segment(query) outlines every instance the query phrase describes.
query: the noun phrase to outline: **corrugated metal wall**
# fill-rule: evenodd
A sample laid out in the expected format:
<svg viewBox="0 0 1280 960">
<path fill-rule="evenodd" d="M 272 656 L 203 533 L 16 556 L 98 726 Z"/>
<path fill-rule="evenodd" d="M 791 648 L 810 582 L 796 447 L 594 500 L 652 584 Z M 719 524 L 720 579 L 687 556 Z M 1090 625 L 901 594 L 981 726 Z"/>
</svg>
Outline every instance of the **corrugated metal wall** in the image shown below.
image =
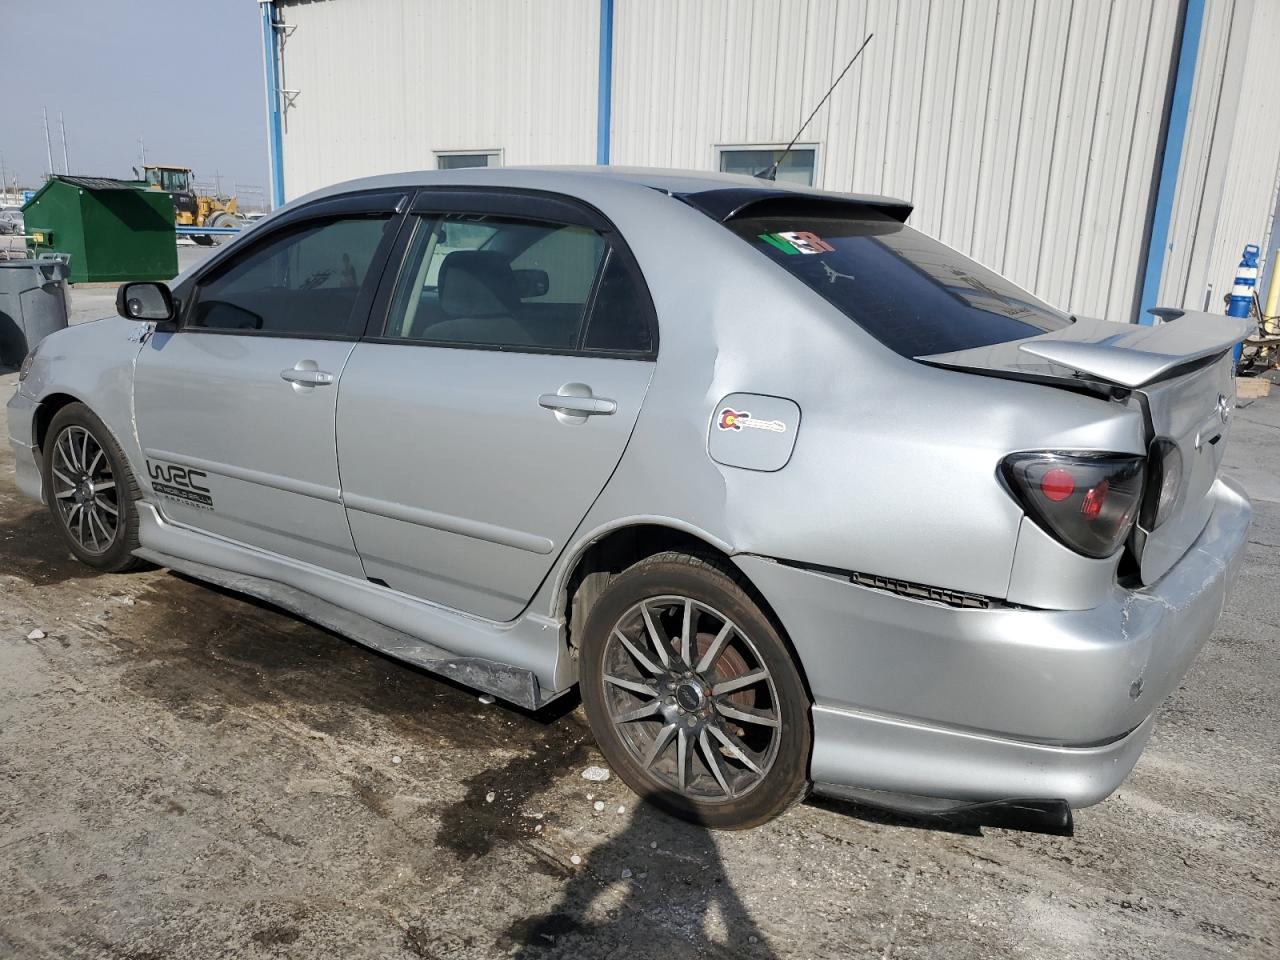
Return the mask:
<svg viewBox="0 0 1280 960">
<path fill-rule="evenodd" d="M 615 0 L 612 160 L 617 163 L 714 169 L 717 146 L 785 144 L 869 31 L 875 40 L 801 139 L 817 145 L 820 186 L 909 197 L 917 206 L 911 222 L 1072 312 L 1127 321 L 1135 311 L 1181 0 Z M 287 116 L 284 153 L 286 191 L 290 198 L 329 182 L 377 172 L 435 167 L 434 150 L 502 149 L 505 163 L 592 163 L 595 157 L 599 0 L 288 0 L 281 7 L 292 32 L 283 48 L 284 86 L 300 91 Z M 1280 0 L 1208 0 L 1160 302 L 1202 307 L 1206 283 L 1228 283 L 1243 241 L 1262 242 L 1276 187 L 1280 111 L 1262 109 L 1270 54 L 1280 48 Z M 1253 98 L 1235 110 L 1237 89 Z"/>
<path fill-rule="evenodd" d="M 869 48 L 801 138 L 820 145 L 819 183 L 827 188 L 891 194 L 915 201 L 913 225 L 959 248 L 1059 306 L 1087 315 L 1129 319 L 1134 306 L 1158 139 L 1179 9 L 1172 0 L 903 0 L 896 2 L 833 0 L 620 0 L 616 13 L 613 157 L 619 163 L 704 167 L 715 165 L 715 145 L 786 143 L 869 32 L 876 34 Z"/>
<path fill-rule="evenodd" d="M 434 151 L 502 149 L 505 164 L 588 163 L 594 159 L 599 4 L 594 0 L 319 0 L 281 4 L 283 19 L 292 31 L 284 42 L 282 87 L 298 91 L 294 104 L 285 114 L 284 148 L 285 194 L 291 199 L 323 185 L 363 175 L 436 167 Z"/>
<path fill-rule="evenodd" d="M 1280 113 L 1271 102 L 1280 42 L 1280 3 L 1275 0 L 1209 0 L 1205 10 L 1192 103 L 1170 229 L 1170 240 L 1160 287 L 1160 303 L 1221 312 L 1245 243 L 1267 244 L 1280 174 Z M 1263 245 L 1264 257 L 1272 252 Z"/>
</svg>

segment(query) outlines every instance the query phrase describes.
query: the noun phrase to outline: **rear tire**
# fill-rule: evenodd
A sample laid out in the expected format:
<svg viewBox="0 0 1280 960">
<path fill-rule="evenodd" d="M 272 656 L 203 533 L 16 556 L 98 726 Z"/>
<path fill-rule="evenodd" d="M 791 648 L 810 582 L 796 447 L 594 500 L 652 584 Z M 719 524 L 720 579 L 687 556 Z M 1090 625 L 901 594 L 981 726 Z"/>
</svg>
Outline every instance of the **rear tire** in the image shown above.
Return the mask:
<svg viewBox="0 0 1280 960">
<path fill-rule="evenodd" d="M 81 403 L 70 403 L 55 414 L 46 433 L 43 445 L 43 472 L 45 500 L 61 536 L 78 560 L 98 570 L 121 573 L 144 564 L 131 554 L 139 545 L 136 503 L 141 493 L 123 452 L 100 419 Z"/>
<path fill-rule="evenodd" d="M 582 700 L 595 738 L 610 767 L 637 793 L 662 809 L 689 821 L 720 829 L 741 829 L 759 825 L 782 813 L 805 796 L 811 744 L 810 700 L 787 644 L 736 575 L 715 561 L 674 551 L 646 558 L 612 579 L 590 610 L 582 634 L 580 660 Z"/>
</svg>

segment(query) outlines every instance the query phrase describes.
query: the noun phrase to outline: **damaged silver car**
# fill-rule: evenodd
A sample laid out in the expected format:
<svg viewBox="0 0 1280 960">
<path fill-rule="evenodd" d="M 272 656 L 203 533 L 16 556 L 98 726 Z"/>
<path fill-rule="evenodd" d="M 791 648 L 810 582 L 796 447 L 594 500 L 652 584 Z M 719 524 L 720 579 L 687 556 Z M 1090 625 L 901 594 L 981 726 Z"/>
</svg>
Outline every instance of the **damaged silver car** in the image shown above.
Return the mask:
<svg viewBox="0 0 1280 960">
<path fill-rule="evenodd" d="M 578 687 L 594 734 L 611 767 L 636 791 L 670 812 L 716 827 L 743 828 L 775 817 L 811 790 L 903 810 L 945 813 L 980 803 L 1064 811 L 1102 801 L 1137 762 L 1158 710 L 1214 627 L 1240 558 L 1251 508 L 1240 488 L 1218 475 L 1235 400 L 1230 348 L 1246 334 L 1242 320 L 1174 311 L 1154 327 L 1073 318 L 907 225 L 908 204 L 707 173 L 568 168 L 463 170 L 377 177 L 320 190 L 272 214 L 171 284 L 124 284 L 116 316 L 52 334 L 26 362 L 8 412 L 20 488 L 47 504 L 70 551 L 93 568 L 122 571 L 144 560 L 272 602 L 381 651 L 532 710 Z"/>
</svg>

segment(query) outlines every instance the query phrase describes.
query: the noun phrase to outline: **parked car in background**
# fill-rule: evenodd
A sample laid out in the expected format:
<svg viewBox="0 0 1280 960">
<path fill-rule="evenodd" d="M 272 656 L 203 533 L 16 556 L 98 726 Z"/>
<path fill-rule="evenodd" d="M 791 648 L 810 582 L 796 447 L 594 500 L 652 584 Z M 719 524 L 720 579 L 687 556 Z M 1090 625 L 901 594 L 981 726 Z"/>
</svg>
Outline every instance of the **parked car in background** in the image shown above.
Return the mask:
<svg viewBox="0 0 1280 960">
<path fill-rule="evenodd" d="M 533 710 L 577 687 L 603 755 L 631 788 L 671 812 L 716 827 L 748 827 L 776 816 L 809 791 L 934 812 L 985 802 L 1078 807 L 1102 801 L 1125 778 L 1148 740 L 1157 711 L 1215 625 L 1240 558 L 1251 509 L 1239 487 L 1219 475 L 1235 398 L 1230 349 L 1246 332 L 1234 319 L 1194 313 L 1153 328 L 1073 318 L 905 224 L 910 205 L 887 198 L 834 194 L 739 177 L 666 171 L 501 168 L 394 175 L 341 184 L 290 203 L 174 282 L 124 284 L 116 316 L 51 335 L 28 360 L 8 411 L 20 488 L 48 504 L 65 544 L 89 566 L 119 572 L 145 560 L 268 600 L 387 653 Z"/>
<path fill-rule="evenodd" d="M 0 235 L 22 235 L 24 231 L 24 218 L 20 208 L 6 208 L 0 210 Z"/>
</svg>

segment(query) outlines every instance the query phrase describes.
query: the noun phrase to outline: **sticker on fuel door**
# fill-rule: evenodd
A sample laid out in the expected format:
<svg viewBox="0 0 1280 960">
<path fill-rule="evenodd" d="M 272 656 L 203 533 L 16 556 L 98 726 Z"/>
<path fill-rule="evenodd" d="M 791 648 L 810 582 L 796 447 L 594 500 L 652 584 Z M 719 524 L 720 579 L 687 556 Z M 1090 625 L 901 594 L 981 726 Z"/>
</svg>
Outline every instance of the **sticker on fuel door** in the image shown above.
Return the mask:
<svg viewBox="0 0 1280 960">
<path fill-rule="evenodd" d="M 708 448 L 711 458 L 722 465 L 767 472 L 776 471 L 785 466 L 791 457 L 800 420 L 800 408 L 788 398 L 763 395 L 736 393 L 724 397 L 715 409 L 709 431 Z"/>
<path fill-rule="evenodd" d="M 760 239 L 787 254 L 806 254 L 810 255 L 833 252 L 834 248 L 823 240 L 817 235 L 809 231 L 784 231 L 758 235 Z"/>
</svg>

